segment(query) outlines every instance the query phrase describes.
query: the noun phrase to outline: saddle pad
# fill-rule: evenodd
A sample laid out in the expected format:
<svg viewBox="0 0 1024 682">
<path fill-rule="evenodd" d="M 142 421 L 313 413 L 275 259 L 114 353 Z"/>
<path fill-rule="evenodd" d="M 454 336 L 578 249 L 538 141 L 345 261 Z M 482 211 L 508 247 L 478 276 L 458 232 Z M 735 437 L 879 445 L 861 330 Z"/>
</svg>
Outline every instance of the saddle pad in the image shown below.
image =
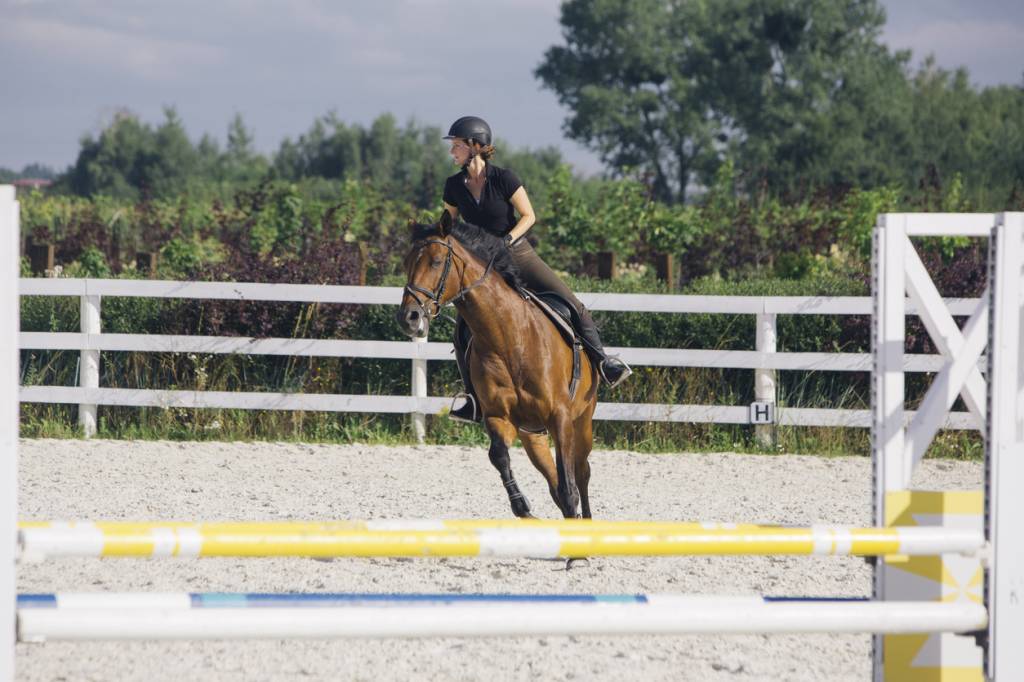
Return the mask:
<svg viewBox="0 0 1024 682">
<path fill-rule="evenodd" d="M 566 342 L 573 347 L 576 337 L 576 333 L 568 319 L 551 305 L 535 292 L 523 289 L 523 293 L 524 297 L 533 302 L 555 325 L 561 333 Z"/>
</svg>

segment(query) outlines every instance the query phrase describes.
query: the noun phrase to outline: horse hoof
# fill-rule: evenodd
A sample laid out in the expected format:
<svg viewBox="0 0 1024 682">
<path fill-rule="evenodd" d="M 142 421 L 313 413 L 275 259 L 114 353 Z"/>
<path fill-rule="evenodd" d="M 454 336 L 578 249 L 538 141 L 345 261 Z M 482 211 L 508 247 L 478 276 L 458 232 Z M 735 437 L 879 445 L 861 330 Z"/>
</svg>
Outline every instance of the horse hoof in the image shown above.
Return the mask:
<svg viewBox="0 0 1024 682">
<path fill-rule="evenodd" d="M 581 557 L 579 558 L 570 558 L 566 560 L 565 569 L 567 572 L 574 568 L 590 568 L 590 563 L 589 558 Z"/>
</svg>

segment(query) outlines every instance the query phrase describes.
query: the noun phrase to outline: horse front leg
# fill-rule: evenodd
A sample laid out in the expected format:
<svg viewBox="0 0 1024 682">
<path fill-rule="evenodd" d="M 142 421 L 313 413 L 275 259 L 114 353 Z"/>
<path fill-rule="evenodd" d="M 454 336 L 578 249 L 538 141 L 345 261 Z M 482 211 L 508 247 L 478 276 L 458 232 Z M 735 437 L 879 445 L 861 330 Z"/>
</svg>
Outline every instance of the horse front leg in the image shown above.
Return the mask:
<svg viewBox="0 0 1024 682">
<path fill-rule="evenodd" d="M 533 464 L 543 475 L 547 483 L 551 497 L 558 508 L 562 510 L 562 504 L 558 490 L 558 475 L 554 458 L 551 452 L 546 434 L 539 434 L 520 431 L 519 437 L 529 458 Z"/>
<path fill-rule="evenodd" d="M 574 450 L 576 478 L 580 493 L 582 509 L 582 517 L 586 519 L 592 518 L 589 497 L 589 484 L 591 473 L 588 457 L 591 453 L 593 445 L 592 416 L 594 405 L 577 419 L 574 428 Z"/>
<path fill-rule="evenodd" d="M 574 426 L 573 422 L 565 417 L 556 417 L 551 431 L 555 443 L 556 453 L 555 459 L 558 478 L 557 492 L 560 501 L 559 505 L 565 518 L 582 518 L 578 511 L 580 503 L 580 493 L 576 479 L 576 456 Z"/>
<path fill-rule="evenodd" d="M 492 464 L 498 471 L 507 494 L 514 515 L 521 518 L 532 518 L 531 510 L 528 499 L 520 490 L 511 470 L 509 447 L 514 441 L 516 429 L 508 420 L 502 418 L 488 417 L 485 422 L 490 438 L 489 458 Z"/>
</svg>

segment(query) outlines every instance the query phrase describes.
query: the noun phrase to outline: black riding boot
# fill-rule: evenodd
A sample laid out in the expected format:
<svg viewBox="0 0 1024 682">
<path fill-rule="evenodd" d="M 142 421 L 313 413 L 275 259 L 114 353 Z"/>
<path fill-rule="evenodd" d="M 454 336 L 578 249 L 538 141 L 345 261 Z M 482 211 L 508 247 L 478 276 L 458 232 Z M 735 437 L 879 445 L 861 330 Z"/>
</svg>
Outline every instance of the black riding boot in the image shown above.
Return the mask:
<svg viewBox="0 0 1024 682">
<path fill-rule="evenodd" d="M 595 323 L 587 308 L 581 308 L 580 315 L 580 327 L 579 331 L 592 363 L 596 366 L 601 377 L 610 387 L 614 388 L 633 373 L 628 365 L 616 356 L 609 356 L 605 352 Z"/>
<path fill-rule="evenodd" d="M 471 381 L 467 354 L 468 348 L 471 343 L 471 334 L 466 323 L 459 317 L 457 321 L 453 342 L 457 364 L 465 388 L 465 392 L 457 394 L 453 399 L 453 407 L 447 415 L 453 420 L 474 423 L 482 423 L 482 412 Z M 454 408 L 455 401 L 461 397 L 465 399 L 465 403 L 458 408 Z"/>
</svg>

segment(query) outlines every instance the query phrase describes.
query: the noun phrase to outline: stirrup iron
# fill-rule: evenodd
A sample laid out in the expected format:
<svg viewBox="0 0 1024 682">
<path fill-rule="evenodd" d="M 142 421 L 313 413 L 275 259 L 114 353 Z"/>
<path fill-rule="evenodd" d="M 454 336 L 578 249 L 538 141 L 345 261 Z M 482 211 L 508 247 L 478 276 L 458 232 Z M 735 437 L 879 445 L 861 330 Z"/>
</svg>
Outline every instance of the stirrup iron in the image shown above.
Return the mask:
<svg viewBox="0 0 1024 682">
<path fill-rule="evenodd" d="M 617 380 L 612 382 L 605 373 L 605 363 L 609 358 L 607 357 L 600 362 L 598 368 L 599 373 L 602 379 L 608 386 L 611 389 L 615 388 L 631 375 L 633 373 L 631 368 L 623 361 L 616 356 L 609 356 L 615 358 L 624 368 L 624 370 Z"/>
<path fill-rule="evenodd" d="M 482 415 L 480 415 L 479 408 L 476 399 L 472 394 L 464 392 L 460 392 L 453 397 L 451 406 L 449 409 L 448 417 L 454 421 L 469 423 L 478 423 L 482 422 Z M 467 405 L 471 406 L 472 414 L 470 420 L 456 414 L 455 402 L 460 398 L 464 398 L 467 402 L 462 406 L 463 408 Z"/>
</svg>

